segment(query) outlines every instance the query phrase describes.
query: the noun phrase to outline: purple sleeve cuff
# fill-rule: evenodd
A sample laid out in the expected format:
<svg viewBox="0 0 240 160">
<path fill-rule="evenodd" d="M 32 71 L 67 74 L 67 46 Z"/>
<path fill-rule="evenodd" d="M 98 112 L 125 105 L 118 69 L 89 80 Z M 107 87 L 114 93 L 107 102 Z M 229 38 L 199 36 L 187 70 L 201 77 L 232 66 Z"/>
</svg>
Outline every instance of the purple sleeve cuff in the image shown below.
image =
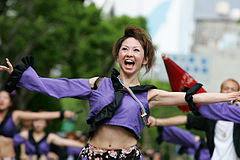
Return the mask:
<svg viewBox="0 0 240 160">
<path fill-rule="evenodd" d="M 61 78 L 57 79 L 47 78 L 43 78 L 39 77 L 32 67 L 29 67 L 22 75 L 22 76 L 17 86 L 20 87 L 26 88 L 26 89 L 39 92 L 56 98 L 73 97 L 75 98 L 88 100 L 91 94 L 91 89 L 90 84 L 88 79 L 73 79 Z"/>
<path fill-rule="evenodd" d="M 200 111 L 201 115 L 209 119 L 217 120 L 221 120 L 230 121 L 237 123 L 240 123 L 240 106 L 229 105 L 229 104 L 225 102 L 223 103 L 218 103 L 205 105 L 201 105 L 200 109 L 199 107 L 199 113 Z"/>
</svg>

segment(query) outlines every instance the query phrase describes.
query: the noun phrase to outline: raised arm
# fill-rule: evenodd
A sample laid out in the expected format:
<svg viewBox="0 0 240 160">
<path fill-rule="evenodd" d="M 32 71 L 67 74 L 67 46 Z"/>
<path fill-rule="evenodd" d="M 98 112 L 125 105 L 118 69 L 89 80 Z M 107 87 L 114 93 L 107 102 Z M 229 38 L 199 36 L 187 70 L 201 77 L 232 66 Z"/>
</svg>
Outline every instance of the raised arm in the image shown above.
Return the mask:
<svg viewBox="0 0 240 160">
<path fill-rule="evenodd" d="M 12 66 L 9 60 L 7 58 L 6 61 L 7 65 L 8 63 L 8 67 L 4 66 L 0 66 L 0 70 L 8 71 L 6 72 L 10 73 L 10 79 L 7 84 L 7 89 L 10 93 L 16 86 L 25 88 L 34 91 L 40 92 L 42 93 L 56 98 L 71 97 L 82 99 L 89 99 L 89 98 L 91 94 L 91 86 L 90 82 L 92 82 L 88 79 L 73 79 L 61 78 L 57 79 L 47 78 L 43 78 L 39 77 L 35 71 L 31 66 L 33 65 L 33 57 L 29 56 L 28 57 L 24 57 L 20 63 L 14 68 Z"/>
<path fill-rule="evenodd" d="M 169 106 L 181 105 L 185 105 L 188 103 L 185 101 L 185 97 L 186 93 L 184 92 L 169 92 L 161 90 L 155 89 L 153 89 L 148 92 L 148 95 L 149 107 Z M 228 102 L 232 100 L 239 99 L 240 99 L 240 92 L 234 92 L 232 93 L 201 93 L 192 95 L 192 101 L 195 103 L 202 104 L 206 104 L 222 102 Z"/>
<path fill-rule="evenodd" d="M 199 113 L 200 111 L 201 115 L 209 119 L 217 120 L 221 120 L 230 121 L 237 123 L 240 123 L 240 106 L 230 105 L 227 103 L 214 103 L 216 104 L 201 105 L 200 109 L 199 107 Z"/>
<path fill-rule="evenodd" d="M 48 137 L 47 141 L 49 144 L 52 143 L 59 146 L 66 146 L 77 147 L 82 148 L 86 145 L 85 144 L 78 141 L 65 138 L 63 138 L 55 134 L 51 133 L 50 133 Z"/>
</svg>

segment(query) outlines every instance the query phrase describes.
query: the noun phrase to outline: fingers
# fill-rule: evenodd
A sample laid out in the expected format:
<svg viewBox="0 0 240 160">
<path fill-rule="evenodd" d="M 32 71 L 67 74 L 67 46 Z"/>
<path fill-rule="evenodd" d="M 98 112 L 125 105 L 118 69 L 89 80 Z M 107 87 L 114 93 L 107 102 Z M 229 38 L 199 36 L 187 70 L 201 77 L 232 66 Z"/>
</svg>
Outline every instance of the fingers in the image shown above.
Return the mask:
<svg viewBox="0 0 240 160">
<path fill-rule="evenodd" d="M 0 65 L 0 70 L 2 70 L 7 71 L 9 68 L 5 66 Z"/>
<path fill-rule="evenodd" d="M 11 63 L 7 57 L 6 59 L 6 63 L 8 64 L 9 68 L 8 72 L 11 74 L 13 70 L 13 67 Z"/>
</svg>

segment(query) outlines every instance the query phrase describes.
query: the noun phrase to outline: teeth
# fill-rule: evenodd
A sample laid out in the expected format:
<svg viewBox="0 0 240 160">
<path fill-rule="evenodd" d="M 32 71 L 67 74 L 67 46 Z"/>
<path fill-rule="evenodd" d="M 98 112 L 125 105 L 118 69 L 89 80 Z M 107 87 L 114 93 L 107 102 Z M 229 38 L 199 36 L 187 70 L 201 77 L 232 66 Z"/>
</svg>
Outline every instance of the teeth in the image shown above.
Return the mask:
<svg viewBox="0 0 240 160">
<path fill-rule="evenodd" d="M 134 62 L 131 60 L 126 60 L 126 62 Z"/>
</svg>

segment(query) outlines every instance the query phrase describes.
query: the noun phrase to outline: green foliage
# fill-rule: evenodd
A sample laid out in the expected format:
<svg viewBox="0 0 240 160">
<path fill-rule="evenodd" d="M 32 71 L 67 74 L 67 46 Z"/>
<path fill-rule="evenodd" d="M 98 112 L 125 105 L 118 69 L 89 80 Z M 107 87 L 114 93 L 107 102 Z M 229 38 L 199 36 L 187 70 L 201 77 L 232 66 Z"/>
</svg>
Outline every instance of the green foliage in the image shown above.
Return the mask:
<svg viewBox="0 0 240 160">
<path fill-rule="evenodd" d="M 82 133 L 87 133 L 89 127 L 86 123 L 87 115 L 88 117 L 89 108 L 89 104 L 85 101 L 80 101 L 76 99 L 66 98 L 62 99 L 61 98 L 60 102 L 63 107 L 63 109 L 68 110 L 74 111 L 75 112 L 81 110 L 82 112 L 78 114 L 77 115 L 77 121 L 75 121 L 73 122 L 74 128 L 74 130 L 78 130 L 84 132 Z"/>
</svg>

